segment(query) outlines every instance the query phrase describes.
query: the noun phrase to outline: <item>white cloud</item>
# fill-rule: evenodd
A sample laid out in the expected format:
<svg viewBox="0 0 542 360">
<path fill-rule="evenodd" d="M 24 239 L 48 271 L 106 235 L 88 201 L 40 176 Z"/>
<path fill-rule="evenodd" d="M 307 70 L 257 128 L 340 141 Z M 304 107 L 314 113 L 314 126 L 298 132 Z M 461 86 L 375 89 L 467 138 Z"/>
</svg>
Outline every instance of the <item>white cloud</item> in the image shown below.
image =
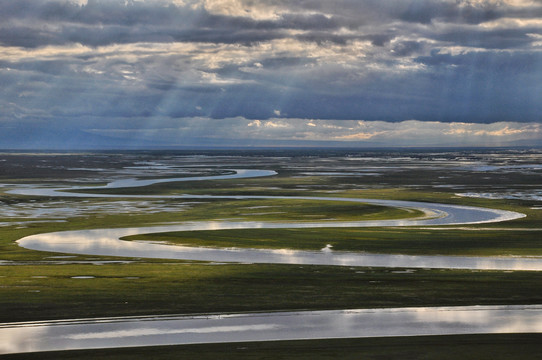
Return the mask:
<svg viewBox="0 0 542 360">
<path fill-rule="evenodd" d="M 541 91 L 542 3 L 538 0 L 441 0 L 437 1 L 397 0 L 332 1 L 320 0 L 164 0 L 116 1 L 58 0 L 0 1 L 0 121 L 42 121 L 51 132 L 90 130 L 105 136 L 152 138 L 174 144 L 191 138 L 303 141 L 319 141 L 361 145 L 506 144 L 523 141 L 540 142 L 540 116 L 542 112 Z M 29 131 L 23 123 L 9 136 L 24 139 Z"/>
<path fill-rule="evenodd" d="M 346 146 L 452 146 L 456 145 L 469 146 L 494 146 L 526 142 L 532 144 L 542 144 L 542 124 L 533 123 L 502 122 L 487 124 L 463 123 L 424 122 L 413 120 L 398 122 L 372 121 L 285 119 L 259 120 L 249 120 L 242 118 L 225 119 L 220 121 L 204 118 L 174 120 L 177 127 L 171 127 L 172 120 L 163 120 L 164 127 L 159 130 L 159 124 L 155 124 L 156 129 L 91 130 L 91 132 L 107 136 L 153 140 L 162 139 L 169 145 L 182 145 L 188 138 L 215 139 L 221 144 L 240 145 L 236 140 L 249 141 L 297 141 L 303 146 L 303 141 L 327 143 L 336 146 L 342 144 Z"/>
<path fill-rule="evenodd" d="M 272 20 L 278 18 L 280 10 L 270 2 L 267 4 L 264 2 L 259 2 L 240 0 L 205 0 L 202 2 L 206 10 L 212 13 L 217 14 L 230 16 L 249 17 L 259 20 Z"/>
</svg>

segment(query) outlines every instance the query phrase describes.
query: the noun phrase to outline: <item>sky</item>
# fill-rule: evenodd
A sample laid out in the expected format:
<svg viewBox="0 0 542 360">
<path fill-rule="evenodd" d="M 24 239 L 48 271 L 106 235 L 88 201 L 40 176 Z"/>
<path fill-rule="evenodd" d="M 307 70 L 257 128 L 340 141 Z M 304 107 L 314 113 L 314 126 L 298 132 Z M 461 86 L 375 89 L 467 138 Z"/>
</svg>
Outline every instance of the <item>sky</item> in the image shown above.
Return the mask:
<svg viewBox="0 0 542 360">
<path fill-rule="evenodd" d="M 542 146 L 542 0 L 88 0 L 0 0 L 0 148 L 57 149 L 97 148 L 321 146 L 367 147 L 476 146 Z"/>
</svg>

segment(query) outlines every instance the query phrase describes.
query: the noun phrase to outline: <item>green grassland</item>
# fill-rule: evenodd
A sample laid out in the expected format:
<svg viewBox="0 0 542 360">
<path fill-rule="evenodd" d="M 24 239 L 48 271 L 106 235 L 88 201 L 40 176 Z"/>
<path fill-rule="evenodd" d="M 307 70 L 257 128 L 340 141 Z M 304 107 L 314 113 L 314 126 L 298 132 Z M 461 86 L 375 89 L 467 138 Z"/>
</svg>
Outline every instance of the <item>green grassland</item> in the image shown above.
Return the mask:
<svg viewBox="0 0 542 360">
<path fill-rule="evenodd" d="M 525 213 L 527 217 L 508 222 L 460 226 L 413 228 L 406 227 L 384 228 L 252 229 L 178 232 L 138 235 L 124 238 L 128 240 L 151 240 L 192 246 L 271 248 L 318 250 L 329 244 L 337 251 L 362 251 L 376 253 L 386 253 L 428 255 L 447 255 L 506 256 L 519 255 L 542 256 L 542 211 L 531 209 L 529 202 L 514 200 L 495 200 L 459 197 L 446 192 L 418 191 L 400 189 L 361 190 L 336 193 L 332 196 L 345 196 L 363 198 L 392 199 L 411 201 L 436 202 L 494 208 Z M 408 213 L 405 209 L 374 208 L 368 205 L 321 201 L 275 200 L 245 200 L 220 202 L 220 208 L 212 204 L 203 205 L 186 214 L 187 219 L 221 218 L 230 220 L 291 221 L 298 219 L 313 221 L 330 219 L 341 220 L 366 220 L 420 216 L 421 212 Z"/>
<path fill-rule="evenodd" d="M 538 286 L 542 283 L 542 273 L 525 271 L 512 272 L 492 271 L 369 268 L 357 267 L 230 264 L 215 265 L 200 263 L 134 261 L 130 263 L 103 264 L 99 265 L 88 264 L 0 266 L 0 304 L 2 308 L 0 322 L 133 315 L 295 310 L 335 309 L 414 306 L 440 306 L 490 304 L 542 304 L 542 294 Z"/>
<path fill-rule="evenodd" d="M 139 226 L 187 221 L 228 220 L 271 221 L 303 221 L 396 219 L 420 216 L 421 212 L 363 204 L 305 200 L 213 200 L 163 199 L 170 205 L 190 204 L 181 210 L 151 213 L 117 214 L 92 213 L 68 217 L 59 222 L 46 219 L 21 226 L 11 218 L 0 218 L 6 224 L 0 230 L 0 278 L 0 322 L 129 315 L 171 314 L 385 307 L 496 304 L 542 304 L 542 273 L 523 271 L 513 272 L 421 269 L 417 270 L 353 267 L 238 264 L 213 264 L 155 259 L 141 259 L 78 255 L 65 259 L 53 258 L 64 254 L 38 252 L 21 248 L 14 242 L 27 235 L 67 230 Z M 100 192 L 133 195 L 195 194 L 216 195 L 276 195 L 352 197 L 438 202 L 511 210 L 527 214 L 526 218 L 503 223 L 434 228 L 380 228 L 262 229 L 183 232 L 137 236 L 129 239 L 157 240 L 196 246 L 319 249 L 331 243 L 334 250 L 411 254 L 500 255 L 542 255 L 542 211 L 530 208 L 537 202 L 522 200 L 495 200 L 459 197 L 452 191 L 406 187 L 402 184 L 418 182 L 430 173 L 407 173 L 404 178 L 390 176 L 383 180 L 369 177 L 363 178 L 365 188 L 354 188 L 363 181 L 312 176 L 292 178 L 284 171 L 280 176 L 267 178 L 156 184 L 142 188 L 100 190 Z M 537 358 L 541 335 L 481 335 L 458 337 L 434 337 L 281 342 L 104 350 L 88 352 L 58 352 L 38 355 L 44 359 L 94 358 L 117 359 L 140 357 L 160 359 L 177 358 L 267 358 L 317 359 L 335 358 L 400 359 L 451 358 L 474 359 Z M 0 200 L 8 205 L 53 201 L 79 202 L 78 198 L 31 197 L 0 194 Z M 461 180 L 473 188 L 480 179 L 467 175 Z M 24 359 L 33 356 L 22 354 L 5 358 Z M 99 265 L 88 261 L 117 261 Z M 513 181 L 532 181 L 513 177 Z M 93 277 L 84 279 L 73 278 L 79 276 Z"/>
<path fill-rule="evenodd" d="M 0 305 L 3 309 L 1 321 L 151 314 L 244 311 L 267 311 L 293 309 L 330 309 L 376 307 L 492 304 L 527 304 L 542 303 L 538 289 L 542 275 L 536 272 L 462 271 L 456 270 L 417 270 L 411 273 L 401 273 L 401 269 L 377 269 L 312 266 L 225 264 L 221 265 L 156 259 L 136 259 L 75 255 L 58 264 L 60 254 L 40 252 L 20 248 L 14 241 L 29 234 L 66 230 L 136 226 L 183 221 L 226 219 L 269 221 L 290 221 L 307 214 L 308 220 L 333 218 L 343 220 L 414 216 L 421 215 L 406 210 L 353 203 L 272 199 L 268 200 L 204 200 L 178 211 L 130 214 L 90 214 L 66 219 L 62 222 L 31 223 L 24 227 L 14 225 L 3 227 L 0 239 L 0 260 L 9 261 L 11 265 L 0 266 Z M 240 246 L 272 248 L 320 249 L 329 244 L 336 250 L 422 254 L 511 255 L 542 255 L 542 237 L 536 227 L 540 222 L 539 212 L 517 202 L 454 198 L 451 194 L 395 189 L 379 191 L 381 197 L 398 198 L 407 200 L 460 201 L 526 212 L 529 217 L 502 224 L 469 226 L 467 230 L 448 227 L 438 229 L 380 228 L 358 229 L 353 228 L 229 230 L 173 233 L 152 235 L 151 239 L 200 246 Z M 12 202 L 47 201 L 39 198 L 10 196 Z M 101 265 L 86 264 L 88 261 L 130 261 Z M 357 196 L 375 195 L 375 191 L 358 191 Z M 183 204 L 184 200 L 170 199 L 171 204 Z M 92 276 L 92 279 L 73 279 L 77 276 Z"/>
<path fill-rule="evenodd" d="M 422 211 L 348 202 L 312 200 L 280 199 L 264 199 L 256 200 L 246 199 L 237 201 L 221 200 L 219 206 L 214 202 L 199 206 L 184 214 L 183 218 L 193 220 L 217 219 L 261 221 L 286 221 L 295 222 L 336 220 L 341 221 L 396 219 L 419 217 L 425 215 Z"/>
<path fill-rule="evenodd" d="M 319 250 L 330 244 L 335 251 L 357 251 L 373 253 L 420 255 L 456 255 L 479 256 L 542 256 L 542 231 L 529 229 L 518 230 L 514 229 L 505 231 L 501 230 L 471 228 L 463 229 L 445 228 L 441 229 L 429 228 L 398 228 L 325 228 L 291 229 L 245 229 L 202 231 L 186 231 L 136 235 L 122 238 L 128 240 L 162 241 L 171 244 L 190 246 L 288 249 L 305 250 Z"/>
</svg>

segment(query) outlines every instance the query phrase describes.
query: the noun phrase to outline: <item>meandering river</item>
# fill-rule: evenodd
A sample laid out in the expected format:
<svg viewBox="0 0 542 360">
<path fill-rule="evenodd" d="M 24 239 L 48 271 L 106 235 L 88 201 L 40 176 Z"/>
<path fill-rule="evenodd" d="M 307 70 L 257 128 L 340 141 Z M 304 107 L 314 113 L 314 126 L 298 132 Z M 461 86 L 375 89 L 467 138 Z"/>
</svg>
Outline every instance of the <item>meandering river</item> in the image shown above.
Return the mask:
<svg viewBox="0 0 542 360">
<path fill-rule="evenodd" d="M 297 223 L 263 222 L 246 221 L 242 222 L 214 221 L 185 223 L 167 226 L 69 231 L 32 235 L 19 240 L 18 244 L 23 247 L 34 250 L 77 254 L 177 259 L 224 262 L 302 264 L 357 266 L 448 268 L 507 270 L 542 270 L 542 260 L 529 258 L 507 257 L 417 256 L 355 253 L 357 252 L 337 252 L 327 248 L 323 251 L 302 251 L 286 249 L 277 250 L 261 249 L 231 249 L 173 246 L 151 243 L 121 241 L 121 237 L 138 234 L 173 231 L 235 229 L 350 227 L 399 226 L 429 226 L 489 223 L 517 219 L 525 215 L 515 212 L 484 208 L 444 204 L 407 201 L 335 197 L 283 196 L 242 196 L 184 195 L 158 196 L 152 195 L 153 198 L 214 199 L 287 199 L 354 202 L 422 210 L 425 217 L 399 220 L 302 222 Z M 275 171 L 251 170 L 236 170 L 232 174 L 208 177 L 191 177 L 167 179 L 145 180 L 130 179 L 113 182 L 97 189 L 152 185 L 157 182 L 256 177 L 275 175 Z M 88 196 L 77 192 L 80 187 L 57 189 L 24 189 L 11 191 L 18 194 L 50 196 Z M 89 194 L 95 197 L 104 196 L 100 194 Z M 106 195 L 111 198 L 119 195 Z"/>
<path fill-rule="evenodd" d="M 527 306 L 484 306 L 433 308 L 369 309 L 359 310 L 242 314 L 229 314 L 202 316 L 180 316 L 71 320 L 45 322 L 0 324 L 0 353 L 152 345 L 186 344 L 191 343 L 305 339 L 348 337 L 431 335 L 513 332 L 542 332 L 542 306 Z M 400 220 L 298 223 L 208 221 L 149 227 L 71 231 L 32 235 L 19 240 L 19 246 L 35 250 L 78 254 L 181 259 L 224 262 L 277 263 L 326 265 L 514 270 L 542 270 L 542 258 L 506 257 L 416 256 L 338 252 L 328 248 L 317 251 L 254 249 L 227 249 L 175 246 L 144 242 L 124 241 L 120 237 L 137 234 L 170 231 L 226 229 L 400 226 L 431 226 L 487 223 L 511 220 L 523 217 L 521 213 L 485 208 L 418 202 L 330 197 L 309 197 L 180 195 L 176 196 L 147 196 L 154 197 L 240 199 L 297 199 L 357 202 L 422 210 L 426 217 Z M 236 170 L 233 174 L 219 176 L 149 180 L 124 180 L 111 183 L 101 188 L 144 186 L 159 182 L 233 178 L 274 175 L 274 171 Z M 65 188 L 25 188 L 10 191 L 15 194 L 53 196 L 113 197 L 117 195 L 86 194 L 76 193 L 81 187 Z"/>
</svg>

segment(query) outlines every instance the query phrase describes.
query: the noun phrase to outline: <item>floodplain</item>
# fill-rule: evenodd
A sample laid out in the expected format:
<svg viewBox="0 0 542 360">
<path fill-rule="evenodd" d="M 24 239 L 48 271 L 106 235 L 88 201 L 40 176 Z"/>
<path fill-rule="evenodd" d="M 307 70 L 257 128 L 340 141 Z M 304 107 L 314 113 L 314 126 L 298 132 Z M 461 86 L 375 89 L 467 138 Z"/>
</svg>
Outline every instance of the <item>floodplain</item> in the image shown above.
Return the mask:
<svg viewBox="0 0 542 360">
<path fill-rule="evenodd" d="M 542 203 L 540 181 L 542 174 L 542 152 L 535 150 L 492 150 L 438 150 L 400 151 L 304 150 L 88 153 L 4 153 L 0 155 L 0 224 L 0 290 L 1 322 L 146 315 L 226 313 L 338 309 L 387 308 L 414 306 L 514 305 L 542 304 L 542 295 L 538 289 L 542 276 L 539 271 L 496 271 L 390 267 L 251 264 L 83 255 L 35 251 L 19 247 L 17 240 L 32 235 L 59 231 L 149 226 L 198 221 L 319 222 L 407 219 L 425 216 L 421 210 L 342 202 L 276 198 L 243 200 L 243 196 L 371 198 L 473 206 L 517 212 L 527 216 L 510 221 L 481 224 L 413 227 L 241 229 L 175 232 L 140 235 L 125 240 L 161 242 L 174 245 L 222 248 L 244 248 L 347 251 L 386 254 L 537 257 L 542 256 Z M 242 168 L 277 172 L 274 176 L 160 182 L 145 186 L 117 188 L 103 186 L 113 181 L 224 176 Z M 16 189 L 65 188 L 90 188 L 76 194 L 18 195 Z M 306 357 L 319 358 L 312 349 L 321 349 L 323 341 L 303 342 Z M 451 346 L 456 337 L 438 337 L 428 346 Z M 485 335 L 484 344 L 502 342 L 505 335 Z M 508 337 L 511 343 L 537 338 L 516 335 Z M 192 348 L 170 347 L 166 352 L 185 351 Z M 113 357 L 121 358 L 122 350 L 109 350 Z M 278 342 L 275 352 L 290 347 Z M 524 358 L 534 354 L 525 345 Z M 481 345 L 468 341 L 469 346 L 477 350 Z"/>
</svg>

